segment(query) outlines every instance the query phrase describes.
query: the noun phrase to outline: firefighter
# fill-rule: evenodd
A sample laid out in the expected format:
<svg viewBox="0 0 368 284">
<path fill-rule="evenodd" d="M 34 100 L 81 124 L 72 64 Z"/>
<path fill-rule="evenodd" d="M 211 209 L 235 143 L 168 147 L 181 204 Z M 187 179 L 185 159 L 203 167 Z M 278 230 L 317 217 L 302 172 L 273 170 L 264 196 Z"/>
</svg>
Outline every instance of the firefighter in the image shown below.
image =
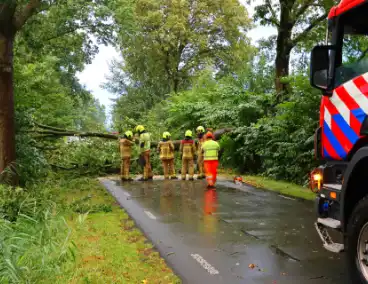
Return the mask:
<svg viewBox="0 0 368 284">
<path fill-rule="evenodd" d="M 171 178 L 172 179 L 177 179 L 175 172 L 174 161 L 174 150 L 175 150 L 173 142 L 170 140 L 171 136 L 172 135 L 168 132 L 164 132 L 162 137 L 162 141 L 159 142 L 157 149 L 160 155 L 160 157 L 164 171 L 164 178 L 167 179 Z"/>
<path fill-rule="evenodd" d="M 218 160 L 219 156 L 220 146 L 218 142 L 214 141 L 214 135 L 210 132 L 209 131 L 206 135 L 206 140 L 202 145 L 202 149 L 204 157 L 204 166 L 206 174 L 207 183 L 209 188 L 214 188 L 216 182 L 217 176 Z"/>
<path fill-rule="evenodd" d="M 187 130 L 185 133 L 185 139 L 181 141 L 180 147 L 180 151 L 182 160 L 182 165 L 181 176 L 182 180 L 186 180 L 186 175 L 188 172 L 189 176 L 189 180 L 194 180 L 193 175 L 194 177 L 194 161 L 196 148 L 195 150 L 195 144 L 192 138 L 193 135 L 191 130 Z"/>
<path fill-rule="evenodd" d="M 200 179 L 201 179 L 205 178 L 204 163 L 203 159 L 202 146 L 205 140 L 205 130 L 203 126 L 198 126 L 196 130 L 198 141 L 196 141 L 197 162 L 198 174 L 197 178 Z"/>
<path fill-rule="evenodd" d="M 143 157 L 144 161 L 144 168 L 143 177 L 138 180 L 142 181 L 146 181 L 150 179 L 153 179 L 153 175 L 151 166 L 150 155 L 151 138 L 150 135 L 145 129 L 143 125 L 138 125 L 135 129 L 139 136 L 139 138 L 140 156 Z"/>
<path fill-rule="evenodd" d="M 121 180 L 124 181 L 130 181 L 132 180 L 129 176 L 130 161 L 132 152 L 132 148 L 134 144 L 133 139 L 133 135 L 132 131 L 126 131 L 124 134 L 123 138 L 119 141 L 120 146 L 121 162 Z"/>
</svg>

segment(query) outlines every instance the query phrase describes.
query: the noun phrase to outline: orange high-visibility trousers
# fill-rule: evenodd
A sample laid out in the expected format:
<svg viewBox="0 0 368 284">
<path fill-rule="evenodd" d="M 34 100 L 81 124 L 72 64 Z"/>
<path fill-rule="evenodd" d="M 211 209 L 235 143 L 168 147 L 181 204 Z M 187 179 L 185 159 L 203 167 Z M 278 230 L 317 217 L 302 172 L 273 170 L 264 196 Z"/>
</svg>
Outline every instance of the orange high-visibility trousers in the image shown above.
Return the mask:
<svg viewBox="0 0 368 284">
<path fill-rule="evenodd" d="M 216 182 L 217 176 L 217 172 L 218 164 L 219 164 L 218 160 L 205 160 L 204 162 L 204 166 L 206 175 L 206 179 L 208 184 L 208 186 L 214 186 Z"/>
</svg>

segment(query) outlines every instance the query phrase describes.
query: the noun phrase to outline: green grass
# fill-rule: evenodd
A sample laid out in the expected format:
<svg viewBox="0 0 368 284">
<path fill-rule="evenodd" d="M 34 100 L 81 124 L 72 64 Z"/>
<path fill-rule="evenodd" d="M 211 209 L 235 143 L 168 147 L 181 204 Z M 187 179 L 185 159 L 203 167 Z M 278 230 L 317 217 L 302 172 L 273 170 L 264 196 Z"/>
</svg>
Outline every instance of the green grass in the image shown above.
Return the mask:
<svg viewBox="0 0 368 284">
<path fill-rule="evenodd" d="M 61 199 L 65 202 L 67 222 L 72 229 L 72 240 L 76 247 L 76 262 L 66 264 L 63 268 L 63 273 L 58 278 L 44 283 L 154 283 L 180 283 L 179 279 L 171 270 L 140 231 L 136 228 L 134 223 L 128 216 L 126 212 L 121 209 L 111 195 L 95 180 L 84 178 L 74 184 L 74 189 L 65 189 L 60 193 Z M 80 213 L 92 208 L 93 213 Z"/>
<path fill-rule="evenodd" d="M 303 187 L 299 185 L 288 182 L 282 181 L 278 181 L 273 179 L 260 176 L 244 175 L 242 177 L 244 182 L 249 184 L 255 187 L 277 192 L 283 195 L 291 196 L 308 200 L 314 200 L 316 195 L 309 188 Z M 220 170 L 220 175 L 233 179 L 237 174 L 227 170 Z"/>
</svg>

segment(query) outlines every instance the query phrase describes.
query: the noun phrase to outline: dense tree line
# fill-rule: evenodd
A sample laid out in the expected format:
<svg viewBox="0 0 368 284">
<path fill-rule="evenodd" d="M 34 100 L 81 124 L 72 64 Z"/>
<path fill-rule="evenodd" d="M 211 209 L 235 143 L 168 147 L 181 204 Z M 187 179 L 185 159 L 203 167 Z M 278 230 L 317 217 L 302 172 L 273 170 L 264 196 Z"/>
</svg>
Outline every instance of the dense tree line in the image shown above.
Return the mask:
<svg viewBox="0 0 368 284">
<path fill-rule="evenodd" d="M 163 130 L 170 129 L 179 139 L 184 129 L 202 123 L 210 127 L 233 127 L 234 133 L 223 140 L 229 144 L 225 164 L 239 166 L 240 170 L 267 174 L 279 178 L 301 182 L 313 162 L 310 141 L 317 118 L 319 94 L 308 87 L 307 78 L 308 63 L 307 56 L 312 45 L 325 39 L 325 15 L 334 2 L 325 0 L 301 1 L 264 1 L 256 5 L 250 2 L 255 10 L 253 20 L 248 13 L 248 7 L 237 0 L 216 1 L 168 0 L 139 0 L 83 1 L 30 1 L 10 0 L 0 5 L 0 42 L 3 47 L 0 80 L 2 85 L 0 97 L 0 167 L 3 172 L 18 163 L 20 169 L 25 169 L 28 163 L 45 162 L 44 158 L 57 156 L 64 144 L 59 136 L 37 132 L 30 134 L 35 122 L 58 128 L 80 131 L 104 131 L 104 110 L 78 82 L 76 76 L 98 51 L 97 43 L 113 43 L 121 52 L 121 58 L 111 63 L 111 71 L 104 85 L 107 90 L 118 95 L 113 111 L 113 127 L 119 131 L 133 127 L 138 123 L 145 123 L 158 141 Z M 247 36 L 248 31 L 258 25 L 270 25 L 276 28 L 277 34 L 254 45 Z M 296 143 L 292 153 L 284 153 L 281 146 L 290 143 Z M 299 112 L 300 117 L 292 114 L 293 110 L 305 104 L 306 113 Z M 292 51 L 296 61 L 293 68 L 289 68 Z M 28 158 L 37 151 L 43 158 Z M 100 163 L 112 163 L 106 156 Z M 35 146 L 34 151 L 27 152 L 30 145 Z M 305 141 L 293 140 L 293 135 Z M 265 135 L 276 139 L 263 139 Z M 17 144 L 17 160 L 14 150 Z"/>
<path fill-rule="evenodd" d="M 1 57 L 1 81 L 3 85 L 0 96 L 0 168 L 3 174 L 13 170 L 19 174 L 23 184 L 28 179 L 36 179 L 48 163 L 71 169 L 75 164 L 94 165 L 101 169 L 119 163 L 114 142 L 107 140 L 102 154 L 87 150 L 89 141 L 85 139 L 86 147 L 69 147 L 61 137 L 62 133 L 35 129 L 35 124 L 45 124 L 52 127 L 77 131 L 105 132 L 105 110 L 77 80 L 76 75 L 98 53 L 98 43 L 113 44 L 121 53 L 121 58 L 111 63 L 111 70 L 103 87 L 118 95 L 113 110 L 113 128 L 120 132 L 139 123 L 147 125 L 155 140 L 160 140 L 160 133 L 168 129 L 179 139 L 186 128 L 195 128 L 199 123 L 211 127 L 231 127 L 234 131 L 222 140 L 226 148 L 223 164 L 245 171 L 303 183 L 310 167 L 314 164 L 311 138 L 318 121 L 318 104 L 320 94 L 308 86 L 308 59 L 311 46 L 325 39 L 325 15 L 334 2 L 326 0 L 300 1 L 263 1 L 244 5 L 237 0 L 216 1 L 168 0 L 139 0 L 83 1 L 20 1 L 12 0 L 1 3 L 0 28 Z M 270 25 L 276 29 L 276 34 L 253 45 L 247 35 L 250 29 L 260 25 Z M 364 50 L 365 42 L 352 40 L 350 54 L 354 55 L 357 50 Z M 253 5 L 254 15 L 250 17 L 247 5 Z M 92 157 L 102 157 L 91 164 Z M 64 153 L 72 153 L 69 160 Z"/>
</svg>

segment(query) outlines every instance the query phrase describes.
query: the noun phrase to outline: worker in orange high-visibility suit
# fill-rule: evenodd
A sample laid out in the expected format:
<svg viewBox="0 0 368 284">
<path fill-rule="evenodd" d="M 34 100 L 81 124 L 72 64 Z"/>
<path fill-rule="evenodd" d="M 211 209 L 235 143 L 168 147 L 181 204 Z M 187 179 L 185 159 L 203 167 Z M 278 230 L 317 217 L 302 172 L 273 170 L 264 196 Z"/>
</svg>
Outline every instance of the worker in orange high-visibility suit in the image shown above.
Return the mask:
<svg viewBox="0 0 368 284">
<path fill-rule="evenodd" d="M 209 131 L 206 135 L 206 140 L 202 145 L 202 149 L 204 157 L 204 165 L 208 187 L 211 188 L 215 187 L 215 185 L 217 177 L 217 170 L 219 163 L 218 161 L 219 157 L 220 146 L 218 142 L 214 141 L 214 135 L 210 132 Z"/>
<path fill-rule="evenodd" d="M 197 179 L 201 179 L 205 178 L 204 162 L 203 158 L 202 145 L 205 141 L 205 128 L 202 126 L 198 126 L 196 130 L 198 140 L 196 142 L 197 162 L 197 166 L 198 172 Z"/>
<path fill-rule="evenodd" d="M 135 143 L 131 140 L 133 139 L 133 135 L 132 131 L 126 131 L 123 138 L 119 141 L 120 146 L 121 162 L 121 177 L 122 181 L 129 181 L 133 180 L 129 177 L 130 163 L 132 152 L 132 148 L 134 144 Z"/>
<path fill-rule="evenodd" d="M 164 171 L 164 178 L 168 180 L 171 176 L 171 179 L 177 179 L 175 172 L 174 161 L 174 150 L 175 150 L 173 142 L 170 140 L 171 134 L 168 132 L 164 132 L 163 135 L 162 141 L 159 142 L 157 149 L 160 155 L 160 159 L 161 159 Z"/>
<path fill-rule="evenodd" d="M 180 151 L 182 160 L 182 165 L 181 176 L 182 180 L 186 180 L 186 175 L 188 172 L 189 176 L 189 180 L 194 180 L 194 168 L 195 148 L 195 144 L 192 138 L 193 135 L 191 130 L 187 130 L 185 133 L 185 139 L 181 141 L 180 147 Z"/>
</svg>

